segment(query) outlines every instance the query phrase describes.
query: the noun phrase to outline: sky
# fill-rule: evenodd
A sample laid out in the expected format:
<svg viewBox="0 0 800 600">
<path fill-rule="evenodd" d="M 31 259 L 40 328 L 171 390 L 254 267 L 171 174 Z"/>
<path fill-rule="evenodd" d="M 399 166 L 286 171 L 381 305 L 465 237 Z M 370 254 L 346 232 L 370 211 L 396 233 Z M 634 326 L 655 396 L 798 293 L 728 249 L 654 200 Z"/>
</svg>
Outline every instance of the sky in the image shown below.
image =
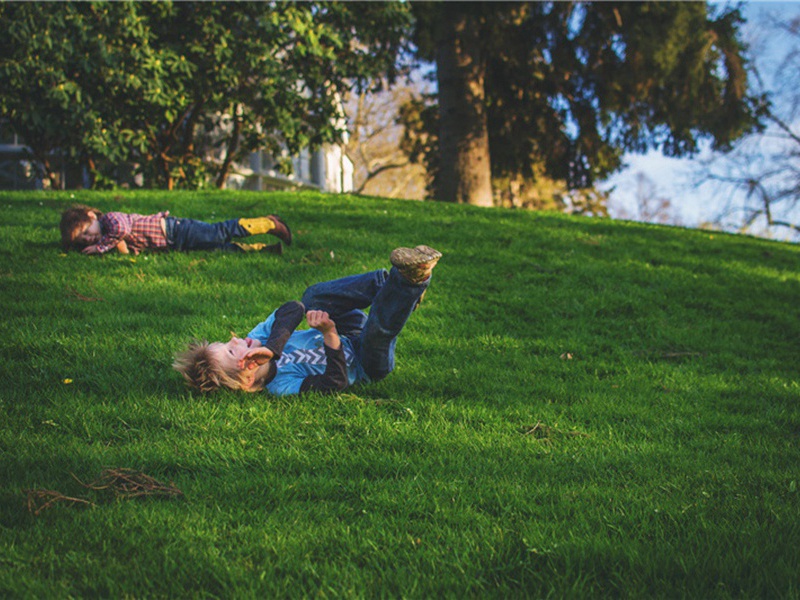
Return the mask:
<svg viewBox="0 0 800 600">
<path fill-rule="evenodd" d="M 619 218 L 638 219 L 637 190 L 642 184 L 642 174 L 649 182 L 649 191 L 655 197 L 669 199 L 672 224 L 696 227 L 706 222 L 712 222 L 728 206 L 740 206 L 745 200 L 720 193 L 717 187 L 713 190 L 708 186 L 698 189 L 693 182 L 698 160 L 710 156 L 707 150 L 694 158 L 677 159 L 665 157 L 655 150 L 643 155 L 628 155 L 624 158 L 627 167 L 599 187 L 611 191 L 609 210 L 612 217 Z M 757 44 L 755 36 L 759 36 L 758 26 L 765 14 L 796 16 L 800 11 L 800 1 L 784 2 L 758 2 L 752 0 L 744 4 L 743 13 L 747 21 L 743 29 L 745 40 L 752 41 L 751 48 L 760 48 L 755 60 L 765 68 L 776 64 L 785 54 L 788 47 L 786 40 L 778 36 L 767 36 L 765 41 L 762 31 Z M 792 237 L 789 232 L 775 230 L 771 235 L 777 239 L 788 239 Z M 796 215 L 795 222 L 800 222 L 800 215 Z"/>
</svg>

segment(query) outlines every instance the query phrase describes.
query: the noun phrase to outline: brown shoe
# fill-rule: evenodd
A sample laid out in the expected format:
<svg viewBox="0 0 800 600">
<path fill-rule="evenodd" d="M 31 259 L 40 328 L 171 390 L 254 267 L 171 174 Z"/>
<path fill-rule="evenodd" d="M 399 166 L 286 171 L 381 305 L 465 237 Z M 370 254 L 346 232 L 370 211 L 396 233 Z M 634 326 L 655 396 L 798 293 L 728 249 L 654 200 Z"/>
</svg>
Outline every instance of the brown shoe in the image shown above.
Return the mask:
<svg viewBox="0 0 800 600">
<path fill-rule="evenodd" d="M 280 217 L 273 215 L 269 215 L 269 217 L 274 223 L 274 229 L 268 233 L 275 236 L 288 246 L 292 244 L 292 234 L 290 229 Z"/>
<path fill-rule="evenodd" d="M 397 248 L 392 251 L 390 258 L 391 264 L 396 267 L 403 277 L 409 282 L 414 284 L 418 284 L 423 282 L 429 278 L 433 269 L 442 255 L 440 252 L 428 246 L 422 245 L 412 248 Z"/>
</svg>

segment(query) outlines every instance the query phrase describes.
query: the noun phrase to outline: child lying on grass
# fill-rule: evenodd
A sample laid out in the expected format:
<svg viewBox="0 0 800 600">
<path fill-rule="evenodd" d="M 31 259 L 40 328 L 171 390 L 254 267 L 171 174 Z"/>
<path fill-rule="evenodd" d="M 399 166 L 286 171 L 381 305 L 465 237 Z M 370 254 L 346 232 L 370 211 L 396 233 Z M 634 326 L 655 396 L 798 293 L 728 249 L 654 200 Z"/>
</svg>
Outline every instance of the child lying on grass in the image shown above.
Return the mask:
<svg viewBox="0 0 800 600">
<path fill-rule="evenodd" d="M 442 254 L 426 245 L 413 248 L 396 248 L 389 257 L 393 267 L 389 272 L 384 269 L 312 285 L 304 292 L 301 302 L 291 301 L 282 305 L 243 339 L 233 336 L 229 342 L 194 343 L 185 351 L 177 355 L 174 365 L 190 385 L 205 393 L 224 387 L 252 392 L 264 390 L 275 395 L 299 394 L 310 391 L 331 392 L 341 390 L 356 383 L 381 380 L 394 369 L 396 340 L 407 320 L 417 306 L 430 283 L 432 270 Z M 295 331 L 304 316 L 311 330 Z M 369 317 L 362 311 L 370 306 Z"/>
<path fill-rule="evenodd" d="M 168 211 L 147 215 L 117 212 L 103 213 L 97 209 L 82 205 L 76 205 L 62 213 L 60 225 L 63 250 L 76 249 L 86 254 L 103 254 L 116 248 L 120 253 L 127 254 L 131 252 L 135 254 L 146 248 L 166 250 L 207 250 L 218 249 L 234 251 L 262 251 L 280 254 L 282 250 L 281 242 L 271 245 L 261 243 L 251 244 L 232 242 L 232 239 L 267 233 L 290 245 L 292 240 L 291 231 L 281 219 L 274 215 L 250 219 L 234 219 L 211 224 L 191 219 L 182 219 L 171 217 Z"/>
</svg>

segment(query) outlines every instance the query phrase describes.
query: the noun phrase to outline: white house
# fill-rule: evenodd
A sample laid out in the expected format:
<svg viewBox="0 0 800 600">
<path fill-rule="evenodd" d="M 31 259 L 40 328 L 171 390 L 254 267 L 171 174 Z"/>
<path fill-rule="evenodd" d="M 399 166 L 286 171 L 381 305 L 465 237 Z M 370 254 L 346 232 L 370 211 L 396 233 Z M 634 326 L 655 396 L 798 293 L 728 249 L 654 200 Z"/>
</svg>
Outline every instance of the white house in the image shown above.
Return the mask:
<svg viewBox="0 0 800 600">
<path fill-rule="evenodd" d="M 226 181 L 226 187 L 233 189 L 253 190 L 258 191 L 282 189 L 314 189 L 326 192 L 343 193 L 353 191 L 354 165 L 345 153 L 343 146 L 327 144 L 312 153 L 307 149 L 302 150 L 299 155 L 292 157 L 292 174 L 287 176 L 278 172 L 275 161 L 271 155 L 264 151 L 252 152 L 243 164 L 236 163 Z"/>
</svg>

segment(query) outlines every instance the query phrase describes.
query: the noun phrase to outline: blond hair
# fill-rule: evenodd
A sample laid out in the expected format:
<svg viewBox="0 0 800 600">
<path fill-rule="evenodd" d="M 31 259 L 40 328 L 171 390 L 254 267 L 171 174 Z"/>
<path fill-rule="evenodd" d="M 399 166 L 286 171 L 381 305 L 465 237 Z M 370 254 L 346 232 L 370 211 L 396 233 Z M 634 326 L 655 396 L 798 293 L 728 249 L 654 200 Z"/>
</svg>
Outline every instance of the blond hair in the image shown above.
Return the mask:
<svg viewBox="0 0 800 600">
<path fill-rule="evenodd" d="M 212 392 L 222 387 L 237 390 L 245 390 L 249 387 L 245 381 L 246 374 L 241 371 L 225 371 L 216 361 L 211 351 L 209 342 L 205 340 L 191 342 L 186 350 L 177 354 L 172 367 L 182 374 L 189 386 L 197 389 L 204 393 Z"/>
</svg>

